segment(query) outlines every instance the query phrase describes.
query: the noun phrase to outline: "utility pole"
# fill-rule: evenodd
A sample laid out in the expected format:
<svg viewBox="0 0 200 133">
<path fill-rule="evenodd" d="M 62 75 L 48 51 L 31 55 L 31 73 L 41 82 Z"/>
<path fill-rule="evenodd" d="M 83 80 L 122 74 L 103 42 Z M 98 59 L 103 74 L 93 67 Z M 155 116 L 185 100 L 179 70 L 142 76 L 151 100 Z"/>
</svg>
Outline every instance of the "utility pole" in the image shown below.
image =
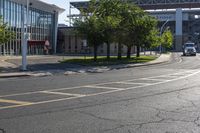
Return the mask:
<svg viewBox="0 0 200 133">
<path fill-rule="evenodd" d="M 25 21 L 25 13 L 23 16 L 23 23 L 22 30 L 22 34 L 23 38 L 22 36 L 22 42 L 21 40 L 22 44 L 22 71 L 26 71 L 27 69 L 27 52 L 28 38 L 28 29 L 29 15 L 29 0 L 26 0 L 26 24 Z M 25 7 L 24 8 L 25 10 Z"/>
</svg>

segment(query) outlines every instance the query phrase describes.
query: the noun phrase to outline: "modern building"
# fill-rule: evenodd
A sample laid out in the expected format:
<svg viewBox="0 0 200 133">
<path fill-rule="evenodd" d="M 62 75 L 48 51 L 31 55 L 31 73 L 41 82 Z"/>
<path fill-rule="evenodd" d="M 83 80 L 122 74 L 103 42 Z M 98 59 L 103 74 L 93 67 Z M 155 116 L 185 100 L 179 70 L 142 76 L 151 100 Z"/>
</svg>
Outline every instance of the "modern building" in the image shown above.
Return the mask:
<svg viewBox="0 0 200 133">
<path fill-rule="evenodd" d="M 200 42 L 199 38 L 200 34 L 200 0 L 127 0 L 131 3 L 129 4 L 133 3 L 139 6 L 148 12 L 153 16 L 154 16 L 159 20 L 160 32 L 161 32 L 166 28 L 170 28 L 171 30 L 174 34 L 174 50 L 179 51 L 183 50 L 182 49 L 182 44 L 183 44 L 188 41 L 192 41 L 196 43 L 200 49 L 200 46 L 199 44 Z M 70 10 L 69 15 L 70 21 L 70 25 L 73 26 L 73 18 L 77 17 L 81 17 L 81 14 L 73 14 L 73 10 L 76 9 L 80 10 L 88 7 L 88 1 L 83 1 L 79 2 L 71 2 L 70 5 Z"/>
<path fill-rule="evenodd" d="M 74 27 L 70 27 L 62 26 L 58 28 L 58 36 L 57 47 L 57 51 L 58 53 L 73 54 L 92 54 L 93 52 L 93 48 L 90 47 L 85 44 L 84 45 L 85 41 L 80 35 L 76 34 Z M 98 51 L 97 50 L 98 55 L 106 55 L 107 51 L 107 45 L 105 44 L 103 44 L 99 46 Z M 110 50 L 111 55 L 117 55 L 118 51 L 118 45 L 116 43 L 112 43 L 114 44 L 111 44 L 111 52 Z M 128 47 L 124 46 L 122 48 L 122 54 L 126 54 L 127 50 L 127 48 Z M 136 48 L 134 47 L 133 47 L 131 52 L 133 53 L 136 52 Z"/>
<path fill-rule="evenodd" d="M 5 44 L 1 45 L 0 46 L 0 55 L 19 55 L 21 54 L 22 40 L 24 33 L 24 28 L 27 29 L 28 41 L 28 54 L 43 54 L 44 43 L 46 39 L 48 39 L 50 43 L 50 47 L 52 48 L 52 52 L 56 53 L 57 35 L 58 15 L 63 12 L 65 10 L 55 5 L 45 3 L 39 0 L 0 0 L 0 14 L 3 18 L 3 21 L 8 24 L 8 28 L 15 33 L 16 36 L 15 39 Z M 28 18 L 26 17 L 27 11 L 27 6 L 28 8 Z M 27 5 L 27 1 L 29 2 Z"/>
</svg>

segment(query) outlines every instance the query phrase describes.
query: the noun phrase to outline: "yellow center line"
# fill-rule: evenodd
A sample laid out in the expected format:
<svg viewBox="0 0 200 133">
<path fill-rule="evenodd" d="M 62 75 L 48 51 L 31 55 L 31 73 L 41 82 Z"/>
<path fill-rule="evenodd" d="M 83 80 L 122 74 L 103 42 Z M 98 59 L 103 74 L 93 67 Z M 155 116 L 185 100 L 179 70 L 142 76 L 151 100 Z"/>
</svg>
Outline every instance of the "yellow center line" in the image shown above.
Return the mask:
<svg viewBox="0 0 200 133">
<path fill-rule="evenodd" d="M 12 100 L 4 99 L 0 99 L 0 102 L 5 103 L 17 104 L 21 105 L 25 105 L 34 104 L 32 102 L 28 102 L 20 101 Z"/>
</svg>

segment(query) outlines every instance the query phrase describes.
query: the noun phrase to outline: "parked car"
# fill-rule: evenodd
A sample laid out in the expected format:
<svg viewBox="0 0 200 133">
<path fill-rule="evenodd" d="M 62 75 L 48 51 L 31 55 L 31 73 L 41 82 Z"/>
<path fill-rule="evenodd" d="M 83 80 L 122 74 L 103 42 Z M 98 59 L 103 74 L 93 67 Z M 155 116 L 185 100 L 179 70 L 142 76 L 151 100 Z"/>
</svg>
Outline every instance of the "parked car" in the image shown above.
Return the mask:
<svg viewBox="0 0 200 133">
<path fill-rule="evenodd" d="M 196 56 L 196 52 L 195 43 L 189 42 L 190 43 L 185 43 L 183 46 L 183 54 L 184 56 L 188 55 L 192 55 Z"/>
</svg>

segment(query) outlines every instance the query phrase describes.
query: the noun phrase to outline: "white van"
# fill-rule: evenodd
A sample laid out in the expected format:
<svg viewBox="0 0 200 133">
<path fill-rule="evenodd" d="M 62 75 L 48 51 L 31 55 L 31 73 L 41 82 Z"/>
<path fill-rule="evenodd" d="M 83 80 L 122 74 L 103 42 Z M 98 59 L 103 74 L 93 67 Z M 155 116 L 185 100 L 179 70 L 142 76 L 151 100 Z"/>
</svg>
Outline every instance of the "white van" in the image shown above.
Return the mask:
<svg viewBox="0 0 200 133">
<path fill-rule="evenodd" d="M 184 56 L 188 55 L 192 55 L 196 56 L 196 52 L 195 43 L 189 42 L 188 42 L 184 44 L 183 47 L 183 54 Z"/>
</svg>

